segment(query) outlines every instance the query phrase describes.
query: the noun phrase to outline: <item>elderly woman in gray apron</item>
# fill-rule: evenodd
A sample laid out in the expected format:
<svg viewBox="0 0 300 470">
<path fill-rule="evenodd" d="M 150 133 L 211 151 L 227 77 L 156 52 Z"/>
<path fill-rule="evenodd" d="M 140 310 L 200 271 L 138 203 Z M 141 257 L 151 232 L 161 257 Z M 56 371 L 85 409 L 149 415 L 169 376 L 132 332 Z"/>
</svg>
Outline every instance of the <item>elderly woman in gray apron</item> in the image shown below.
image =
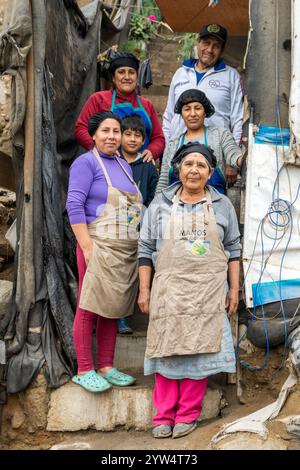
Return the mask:
<svg viewBox="0 0 300 470">
<path fill-rule="evenodd" d="M 88 129 L 95 145 L 93 149 L 77 158 L 71 166 L 67 202 L 67 209 L 71 225 L 77 240 L 77 259 L 79 278 L 79 288 L 78 303 L 74 323 L 74 342 L 78 365 L 78 374 L 71 380 L 92 392 L 101 392 L 108 389 L 113 385 L 120 386 L 128 386 L 135 382 L 134 378 L 117 370 L 113 365 L 117 328 L 117 319 L 133 314 L 134 305 L 137 297 L 138 281 L 137 249 L 142 197 L 132 177 L 132 171 L 128 163 L 115 156 L 121 141 L 120 117 L 110 112 L 104 111 L 91 116 Z M 96 321 L 97 352 L 96 365 L 93 360 L 92 343 L 93 328 Z"/>
<path fill-rule="evenodd" d="M 76 123 L 75 130 L 75 135 L 80 145 L 87 149 L 93 148 L 93 142 L 88 132 L 88 121 L 91 116 L 97 112 L 104 110 L 109 110 L 117 114 L 122 118 L 127 116 L 138 115 L 144 123 L 146 128 L 146 137 L 141 151 L 144 157 L 144 161 L 157 160 L 163 153 L 165 145 L 165 139 L 157 113 L 151 101 L 143 97 L 138 95 L 136 91 L 139 67 L 139 60 L 132 54 L 124 52 L 118 52 L 112 55 L 109 65 L 109 69 L 113 82 L 113 86 L 110 90 L 106 90 L 94 93 L 89 97 L 80 114 Z"/>
<path fill-rule="evenodd" d="M 238 305 L 240 238 L 235 211 L 229 199 L 206 184 L 216 165 L 216 159 L 211 149 L 199 143 L 189 143 L 182 146 L 174 156 L 173 161 L 179 180 L 156 196 L 145 213 L 140 234 L 139 249 L 139 262 L 140 290 L 138 302 L 142 312 L 150 314 L 144 367 L 146 375 L 155 374 L 155 385 L 153 399 L 157 413 L 153 420 L 153 436 L 159 438 L 184 436 L 195 429 L 202 409 L 202 401 L 206 391 L 208 376 L 221 372 L 233 373 L 235 369 L 235 352 L 228 318 L 235 313 Z M 156 270 L 150 296 L 150 285 L 152 264 Z"/>
</svg>

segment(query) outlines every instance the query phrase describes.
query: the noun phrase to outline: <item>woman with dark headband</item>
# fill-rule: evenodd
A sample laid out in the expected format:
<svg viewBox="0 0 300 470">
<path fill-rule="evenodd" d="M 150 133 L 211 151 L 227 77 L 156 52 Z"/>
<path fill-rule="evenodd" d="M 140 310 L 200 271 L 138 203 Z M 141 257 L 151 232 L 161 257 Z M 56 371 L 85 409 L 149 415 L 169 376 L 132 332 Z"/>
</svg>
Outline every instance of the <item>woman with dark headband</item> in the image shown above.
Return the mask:
<svg viewBox="0 0 300 470">
<path fill-rule="evenodd" d="M 103 110 L 112 111 L 121 118 L 126 116 L 137 115 L 143 120 L 146 128 L 146 138 L 142 150 L 144 161 L 148 161 L 155 160 L 163 154 L 165 144 L 165 140 L 159 119 L 156 111 L 151 101 L 138 95 L 136 91 L 139 66 L 139 60 L 132 54 L 124 52 L 117 52 L 112 57 L 110 61 L 109 70 L 112 78 L 113 86 L 110 90 L 102 91 L 94 93 L 90 96 L 83 108 L 77 120 L 75 128 L 75 135 L 77 140 L 80 145 L 88 150 L 93 148 L 93 143 L 88 131 L 88 122 L 90 117 L 94 114 Z"/>
<path fill-rule="evenodd" d="M 165 149 L 162 162 L 162 167 L 160 176 L 156 191 L 157 194 L 170 184 L 172 184 L 175 180 L 173 169 L 171 163 L 174 154 L 180 146 L 190 141 L 202 143 L 212 148 L 217 158 L 217 166 L 208 184 L 214 187 L 220 192 L 224 194 L 226 190 L 226 183 L 231 184 L 235 182 L 242 157 L 241 150 L 236 144 L 230 131 L 223 128 L 212 127 L 204 125 L 204 119 L 212 116 L 215 111 L 213 105 L 202 90 L 190 89 L 183 92 L 180 96 L 175 107 L 175 113 L 180 114 L 184 121 L 187 130 L 183 133 L 175 138 L 170 140 Z"/>
<path fill-rule="evenodd" d="M 133 179 L 130 165 L 124 160 L 116 156 L 116 152 L 121 142 L 121 119 L 109 111 L 102 111 L 89 118 L 88 131 L 94 145 L 93 149 L 77 158 L 71 167 L 67 200 L 67 207 L 70 223 L 77 240 L 77 259 L 79 278 L 78 302 L 73 329 L 75 350 L 78 364 L 78 374 L 71 380 L 91 392 L 102 392 L 113 386 L 128 386 L 135 382 L 134 378 L 117 370 L 113 366 L 117 329 L 117 319 L 132 315 L 137 295 L 138 283 L 137 247 L 142 203 L 142 197 Z M 92 344 L 93 327 L 96 322 L 97 351 L 96 363 L 94 363 Z"/>
<path fill-rule="evenodd" d="M 140 290 L 138 302 L 143 313 L 150 314 L 144 368 L 145 375 L 155 374 L 153 402 L 157 412 L 153 419 L 153 434 L 154 438 L 180 437 L 190 433 L 196 428 L 200 414 L 209 376 L 222 372 L 235 373 L 235 355 L 229 319 L 236 311 L 238 303 L 239 281 L 240 236 L 235 211 L 229 199 L 207 184 L 216 166 L 216 158 L 210 148 L 196 142 L 186 144 L 179 148 L 172 161 L 179 181 L 165 189 L 155 197 L 144 215 L 139 242 L 139 264 Z M 151 294 L 150 285 L 153 266 L 155 271 Z"/>
</svg>

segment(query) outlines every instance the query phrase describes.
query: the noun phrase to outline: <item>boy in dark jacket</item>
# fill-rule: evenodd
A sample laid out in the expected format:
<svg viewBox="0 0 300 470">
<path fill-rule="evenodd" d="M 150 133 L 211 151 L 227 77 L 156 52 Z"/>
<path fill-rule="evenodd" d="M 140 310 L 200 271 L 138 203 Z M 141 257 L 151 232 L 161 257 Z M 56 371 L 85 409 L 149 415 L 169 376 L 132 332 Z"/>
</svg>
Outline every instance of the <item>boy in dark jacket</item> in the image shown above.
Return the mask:
<svg viewBox="0 0 300 470">
<path fill-rule="evenodd" d="M 133 178 L 141 193 L 143 198 L 143 203 L 147 208 L 154 197 L 158 179 L 158 173 L 156 168 L 152 162 L 143 162 L 142 154 L 139 151 L 144 142 L 146 134 L 146 129 L 144 123 L 138 116 L 133 115 L 122 118 L 121 128 L 122 132 L 121 151 L 121 155 L 131 166 L 133 174 Z M 132 334 L 132 330 L 127 323 L 127 318 L 118 319 L 118 331 L 122 334 Z"/>
<path fill-rule="evenodd" d="M 142 120 L 137 115 L 128 116 L 122 119 L 121 128 L 122 132 L 121 151 L 122 157 L 132 166 L 133 178 L 139 189 L 142 195 L 144 206 L 148 207 L 154 197 L 157 183 L 158 181 L 158 173 L 156 168 L 152 162 L 143 162 L 142 154 L 139 151 L 145 141 L 146 131 L 145 126 Z"/>
</svg>

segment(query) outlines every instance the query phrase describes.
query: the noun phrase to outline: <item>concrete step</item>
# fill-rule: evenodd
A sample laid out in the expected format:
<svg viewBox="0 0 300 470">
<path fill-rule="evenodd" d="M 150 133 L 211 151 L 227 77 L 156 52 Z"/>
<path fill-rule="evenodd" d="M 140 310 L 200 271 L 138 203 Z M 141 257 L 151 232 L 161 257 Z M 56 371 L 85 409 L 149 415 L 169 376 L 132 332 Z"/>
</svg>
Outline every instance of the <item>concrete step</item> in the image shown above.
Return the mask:
<svg viewBox="0 0 300 470">
<path fill-rule="evenodd" d="M 167 100 L 168 96 L 166 95 L 154 95 L 150 94 L 152 95 L 147 95 L 147 97 L 153 104 L 160 118 L 161 118 L 165 110 L 167 104 Z"/>
<path fill-rule="evenodd" d="M 168 94 L 169 87 L 174 74 L 172 73 L 166 72 L 168 73 L 162 72 L 161 71 L 156 74 L 153 73 L 153 83 L 152 87 L 150 87 L 149 92 L 151 92 L 151 88 L 155 87 L 157 87 L 161 88 L 162 93 L 159 93 L 159 89 L 158 91 L 152 94 L 162 95 L 166 94 L 166 91 Z"/>
<path fill-rule="evenodd" d="M 163 44 L 157 44 L 157 45 L 149 47 L 148 54 L 152 64 L 153 63 L 159 61 L 165 61 L 166 63 L 170 63 L 174 65 L 175 63 L 179 61 L 179 53 L 180 47 L 179 45 L 170 47 L 167 47 Z"/>
<path fill-rule="evenodd" d="M 154 84 L 147 90 L 148 89 L 143 89 L 142 91 L 142 95 L 146 97 L 154 95 L 155 96 L 159 95 L 162 96 L 168 96 L 169 89 L 169 85 L 158 84 Z"/>
<path fill-rule="evenodd" d="M 159 64 L 155 64 L 152 66 L 151 64 L 152 75 L 155 80 L 155 78 L 159 78 L 159 82 L 156 83 L 156 80 L 153 82 L 157 85 L 169 85 L 172 78 L 177 69 L 181 66 L 178 64 L 174 67 L 170 67 L 165 65 L 161 66 Z"/>
<path fill-rule="evenodd" d="M 162 103 L 164 107 L 165 106 L 167 102 L 168 97 L 169 87 L 166 87 L 167 92 L 161 93 L 163 94 L 158 94 L 152 93 L 150 89 L 148 90 L 147 94 L 144 94 L 145 98 L 146 97 L 153 102 L 154 106 L 162 107 Z"/>
<path fill-rule="evenodd" d="M 94 429 L 101 431 L 111 431 L 119 426 L 123 426 L 127 429 L 142 430 L 146 430 L 151 428 L 151 419 L 154 413 L 152 405 L 153 379 L 152 377 L 137 376 L 137 385 L 129 387 L 115 387 L 103 393 L 94 394 L 86 391 L 81 387 L 70 382 L 51 393 L 47 422 L 47 431 L 59 431 L 61 432 Z M 201 421 L 213 418 L 218 416 L 223 403 L 221 390 L 217 388 L 214 389 L 208 388 L 204 401 L 203 410 L 199 421 Z"/>
<path fill-rule="evenodd" d="M 129 369 L 134 373 L 143 371 L 145 350 L 146 348 L 146 331 L 138 331 L 131 335 L 117 335 L 114 365 L 120 370 Z"/>
<path fill-rule="evenodd" d="M 144 366 L 144 361 L 146 346 L 146 336 L 147 334 L 146 329 L 140 330 L 136 329 L 132 335 L 122 335 L 118 334 L 117 338 L 114 361 L 114 366 L 121 370 L 127 370 L 134 375 L 143 376 Z M 213 388 L 226 386 L 227 380 L 227 374 L 218 374 L 209 378 L 209 385 Z M 134 323 L 132 320 L 131 325 L 134 329 Z M 94 348 L 96 348 L 96 343 L 94 343 Z"/>
<path fill-rule="evenodd" d="M 176 71 L 179 67 L 180 65 L 176 66 L 178 67 L 162 67 L 158 66 L 156 67 L 152 67 L 152 76 L 154 80 L 154 85 L 165 86 L 169 86 L 172 78 Z"/>
<path fill-rule="evenodd" d="M 178 49 L 180 46 L 179 40 L 172 41 L 163 39 L 155 38 L 157 39 L 151 39 L 150 46 L 150 48 L 155 48 L 162 47 L 170 49 Z"/>
<path fill-rule="evenodd" d="M 158 66 L 171 69 L 175 69 L 179 67 L 181 65 L 181 61 L 178 58 L 178 51 L 170 52 L 165 50 L 159 51 L 154 50 L 152 56 L 150 51 L 150 55 L 151 67 L 158 67 Z"/>
<path fill-rule="evenodd" d="M 152 48 L 163 47 L 173 49 L 178 49 L 180 46 L 179 40 L 183 38 L 183 35 L 179 35 L 181 36 L 170 38 L 161 38 L 157 37 L 155 38 L 151 38 L 151 43 L 150 47 Z"/>
</svg>

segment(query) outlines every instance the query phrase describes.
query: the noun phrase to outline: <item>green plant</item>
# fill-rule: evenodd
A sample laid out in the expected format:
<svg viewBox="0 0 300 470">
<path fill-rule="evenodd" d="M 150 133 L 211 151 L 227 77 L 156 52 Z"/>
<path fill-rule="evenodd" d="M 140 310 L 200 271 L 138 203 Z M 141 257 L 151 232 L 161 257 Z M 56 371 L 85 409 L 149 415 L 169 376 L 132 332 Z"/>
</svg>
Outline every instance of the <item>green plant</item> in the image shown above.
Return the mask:
<svg viewBox="0 0 300 470">
<path fill-rule="evenodd" d="M 122 45 L 122 50 L 125 52 L 131 53 L 138 57 L 142 61 L 146 59 L 147 57 L 147 53 L 142 44 L 142 42 L 134 39 L 129 39 Z"/>
<path fill-rule="evenodd" d="M 179 51 L 179 56 L 181 60 L 189 59 L 190 58 L 194 58 L 194 48 L 196 44 L 197 40 L 197 33 L 186 33 L 183 37 L 179 42 L 181 45 L 181 47 Z"/>
<path fill-rule="evenodd" d="M 162 21 L 162 17 L 159 8 L 154 0 L 142 0 L 142 13 L 144 17 L 148 17 L 150 15 L 155 15 L 157 20 L 158 21 Z"/>
<path fill-rule="evenodd" d="M 162 25 L 160 11 L 154 0 L 142 0 L 141 14 L 135 13 L 132 14 L 129 25 L 130 26 L 128 39 L 122 48 L 123 51 L 132 53 L 137 56 L 141 60 L 145 60 L 147 56 L 146 50 L 147 48 L 147 44 L 157 31 L 159 26 Z"/>
<path fill-rule="evenodd" d="M 142 15 L 138 14 L 133 14 L 130 21 L 130 24 L 129 39 L 141 40 L 145 41 L 145 42 L 149 40 L 156 29 L 156 25 L 150 20 Z"/>
</svg>

